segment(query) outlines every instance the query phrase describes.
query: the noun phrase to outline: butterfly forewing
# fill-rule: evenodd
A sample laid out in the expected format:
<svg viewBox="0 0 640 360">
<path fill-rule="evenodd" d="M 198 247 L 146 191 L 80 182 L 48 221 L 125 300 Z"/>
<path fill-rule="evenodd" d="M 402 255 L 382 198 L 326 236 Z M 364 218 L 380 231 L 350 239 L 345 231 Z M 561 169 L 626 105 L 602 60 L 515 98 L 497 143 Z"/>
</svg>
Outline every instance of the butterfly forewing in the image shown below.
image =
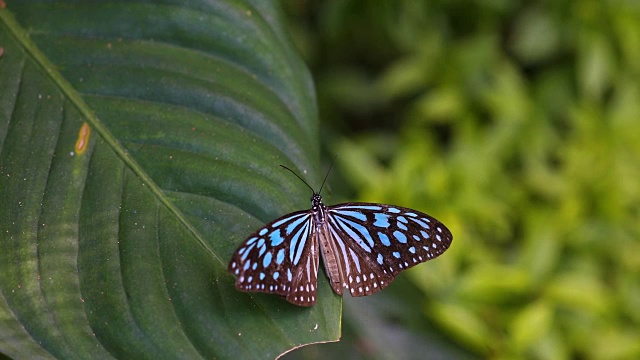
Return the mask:
<svg viewBox="0 0 640 360">
<path fill-rule="evenodd" d="M 311 213 L 307 211 L 299 211 L 284 216 L 268 224 L 251 235 L 235 252 L 228 268 L 231 273 L 237 276 L 236 283 L 236 288 L 243 291 L 273 293 L 285 296 L 288 301 L 297 305 L 308 306 L 315 304 L 315 299 L 317 279 L 318 257 L 317 245 Z"/>
<path fill-rule="evenodd" d="M 401 271 L 439 256 L 448 248 L 452 240 L 451 232 L 441 223 L 429 215 L 410 209 L 396 206 L 367 203 L 346 203 L 327 208 L 327 227 L 339 253 L 332 255 L 340 260 L 339 265 L 343 276 L 342 285 L 347 288 L 353 296 L 362 296 L 374 293 L 387 286 Z M 328 251 L 323 246 L 323 251 Z"/>
</svg>

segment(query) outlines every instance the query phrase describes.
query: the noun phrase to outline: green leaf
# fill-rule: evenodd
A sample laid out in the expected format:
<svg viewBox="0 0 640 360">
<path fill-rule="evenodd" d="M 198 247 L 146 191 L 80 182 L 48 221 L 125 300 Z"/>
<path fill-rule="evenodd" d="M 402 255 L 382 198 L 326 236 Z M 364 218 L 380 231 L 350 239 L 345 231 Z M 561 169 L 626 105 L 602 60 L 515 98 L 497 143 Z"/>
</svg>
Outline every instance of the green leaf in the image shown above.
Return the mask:
<svg viewBox="0 0 640 360">
<path fill-rule="evenodd" d="M 497 345 L 487 341 L 492 338 L 492 330 L 487 323 L 482 320 L 482 317 L 467 304 L 451 303 L 435 302 L 428 305 L 428 309 L 425 308 L 431 315 L 434 321 L 451 333 L 455 335 L 457 339 L 476 351 L 480 353 L 487 353 Z"/>
<path fill-rule="evenodd" d="M 509 333 L 512 337 L 511 341 L 516 350 L 521 353 L 530 348 L 535 348 L 536 343 L 542 341 L 549 334 L 553 320 L 553 310 L 548 302 L 542 301 L 537 301 L 523 308 L 514 318 L 511 323 L 511 330 Z"/>
<path fill-rule="evenodd" d="M 226 270 L 228 260 L 241 241 L 261 224 L 285 213 L 307 206 L 308 191 L 296 178 L 278 168 L 280 163 L 295 167 L 311 184 L 318 182 L 319 145 L 315 99 L 309 74 L 284 32 L 280 11 L 269 1 L 93 2 L 11 2 L 8 9 L 0 9 L 0 336 L 0 352 L 14 358 L 271 358 L 303 344 L 338 340 L 340 329 L 340 301 L 321 276 L 317 305 L 311 308 L 298 308 L 273 295 L 240 293 L 234 289 L 234 279 Z"/>
</svg>

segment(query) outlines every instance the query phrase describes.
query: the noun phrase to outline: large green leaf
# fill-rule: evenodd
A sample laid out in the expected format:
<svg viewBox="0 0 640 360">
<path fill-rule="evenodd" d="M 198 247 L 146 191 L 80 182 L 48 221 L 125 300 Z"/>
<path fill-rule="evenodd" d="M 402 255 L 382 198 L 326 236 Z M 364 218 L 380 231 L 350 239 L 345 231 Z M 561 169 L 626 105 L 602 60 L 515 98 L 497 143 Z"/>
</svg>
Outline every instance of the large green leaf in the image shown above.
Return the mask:
<svg viewBox="0 0 640 360">
<path fill-rule="evenodd" d="M 270 1 L 67 1 L 11 1 L 6 9 L 0 9 L 0 327 L 0 352 L 15 358 L 51 357 L 64 358 L 270 358 L 302 344 L 338 340 L 340 303 L 322 276 L 317 306 L 299 309 L 272 295 L 239 293 L 233 286 L 234 278 L 226 272 L 226 263 L 239 243 L 261 224 L 287 212 L 308 206 L 308 191 L 295 177 L 278 169 L 280 162 L 294 167 L 312 183 L 318 183 L 318 125 L 311 79 L 283 30 L 281 15 Z"/>
</svg>

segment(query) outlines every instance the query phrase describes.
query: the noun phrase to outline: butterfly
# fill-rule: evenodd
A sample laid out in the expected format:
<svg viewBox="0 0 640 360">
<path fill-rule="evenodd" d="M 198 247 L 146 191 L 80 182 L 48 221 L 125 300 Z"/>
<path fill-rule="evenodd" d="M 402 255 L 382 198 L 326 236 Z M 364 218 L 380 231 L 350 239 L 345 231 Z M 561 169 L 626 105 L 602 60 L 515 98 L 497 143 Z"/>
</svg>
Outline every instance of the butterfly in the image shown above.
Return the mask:
<svg viewBox="0 0 640 360">
<path fill-rule="evenodd" d="M 235 286 L 240 291 L 272 293 L 283 296 L 288 302 L 300 306 L 311 306 L 315 304 L 319 261 L 319 253 L 322 253 L 324 266 L 334 292 L 341 296 L 345 287 L 353 297 L 373 294 L 388 286 L 399 273 L 418 264 L 435 258 L 448 249 L 453 239 L 451 232 L 440 222 L 427 214 L 404 207 L 374 203 L 354 202 L 328 206 L 324 205 L 320 194 L 323 184 L 317 193 L 293 170 L 281 165 L 300 179 L 312 190 L 311 209 L 290 213 L 271 222 L 256 231 L 241 244 L 233 255 L 228 267 L 229 272 L 237 277 Z"/>
</svg>

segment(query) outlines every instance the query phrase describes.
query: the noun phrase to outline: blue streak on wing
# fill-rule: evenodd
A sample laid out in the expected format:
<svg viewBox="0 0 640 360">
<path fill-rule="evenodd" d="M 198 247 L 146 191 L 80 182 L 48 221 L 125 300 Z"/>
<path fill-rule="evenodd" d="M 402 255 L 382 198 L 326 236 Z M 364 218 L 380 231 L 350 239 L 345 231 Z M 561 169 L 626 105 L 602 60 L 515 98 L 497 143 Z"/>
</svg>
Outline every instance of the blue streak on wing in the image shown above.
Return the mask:
<svg viewBox="0 0 640 360">
<path fill-rule="evenodd" d="M 277 246 L 281 244 L 284 240 L 284 238 L 281 233 L 281 229 L 277 228 L 279 229 L 275 229 L 271 234 L 270 232 L 269 237 L 271 241 L 271 246 Z"/>
<path fill-rule="evenodd" d="M 401 232 L 396 230 L 395 232 L 394 230 L 393 236 L 401 243 L 407 243 L 407 239 L 405 235 Z"/>
<path fill-rule="evenodd" d="M 290 247 L 290 260 L 294 265 L 298 265 L 301 256 L 306 244 L 308 236 L 309 230 L 309 225 L 310 221 L 307 221 L 293 236 L 289 245 Z"/>
<path fill-rule="evenodd" d="M 375 220 L 373 224 L 373 225 L 378 227 L 387 228 L 390 226 L 389 219 L 389 215 L 382 213 L 376 213 L 374 214 Z"/>
<path fill-rule="evenodd" d="M 297 219 L 293 221 L 289 224 L 287 224 L 286 229 L 286 234 L 289 235 L 293 232 L 296 227 L 300 225 L 303 221 L 307 220 L 307 218 L 306 217 L 302 217 L 299 219 Z"/>
<path fill-rule="evenodd" d="M 343 258 L 344 264 L 348 263 L 348 257 L 347 250 L 344 243 L 343 239 L 338 235 L 331 222 L 330 221 L 329 225 L 329 229 L 335 242 L 337 243 L 340 248 L 340 254 Z"/>
<path fill-rule="evenodd" d="M 390 246 L 390 242 L 388 236 L 385 234 L 381 232 L 378 232 L 378 235 L 380 239 L 382 244 L 386 246 Z"/>
<path fill-rule="evenodd" d="M 381 206 L 373 205 L 345 205 L 343 206 L 336 207 L 333 209 L 337 210 L 348 209 L 359 209 L 377 211 L 383 210 Z"/>
<path fill-rule="evenodd" d="M 272 258 L 272 254 L 270 253 L 268 253 L 264 256 L 263 261 L 263 267 L 265 267 L 265 268 L 269 266 L 271 262 Z"/>
<path fill-rule="evenodd" d="M 413 218 L 411 218 L 411 220 L 419 224 L 422 228 L 426 229 L 430 229 L 429 225 L 425 222 L 419 219 Z"/>
<path fill-rule="evenodd" d="M 246 249 L 245 253 L 242 255 L 241 260 L 244 261 L 246 260 L 248 256 L 251 251 L 255 246 L 255 243 L 249 245 Z"/>
<path fill-rule="evenodd" d="M 360 265 L 360 261 L 358 257 L 351 248 L 350 250 L 349 248 L 349 254 L 353 262 L 356 266 L 357 272 L 359 273 L 362 271 Z"/>
<path fill-rule="evenodd" d="M 286 249 L 282 248 L 278 251 L 277 257 L 276 255 L 276 264 L 281 265 L 284 260 L 285 254 L 285 250 Z"/>
<path fill-rule="evenodd" d="M 362 213 L 357 211 L 339 210 L 334 210 L 333 212 L 342 216 L 349 216 L 357 219 L 362 221 L 366 221 L 367 219 L 366 215 Z"/>
<path fill-rule="evenodd" d="M 371 252 L 371 247 L 373 246 L 373 242 L 371 236 L 368 231 L 365 227 L 359 224 L 349 220 L 343 218 L 339 216 L 332 216 L 330 215 L 341 229 L 346 233 L 367 252 Z M 360 232 L 362 236 L 366 238 L 369 245 L 365 244 L 362 238 L 347 225 L 350 225 Z"/>
<path fill-rule="evenodd" d="M 271 225 L 272 228 L 276 228 L 285 223 L 289 221 L 293 221 L 297 218 L 301 217 L 305 217 L 309 216 L 309 213 L 302 213 L 290 216 L 289 216 L 275 222 Z"/>
</svg>

